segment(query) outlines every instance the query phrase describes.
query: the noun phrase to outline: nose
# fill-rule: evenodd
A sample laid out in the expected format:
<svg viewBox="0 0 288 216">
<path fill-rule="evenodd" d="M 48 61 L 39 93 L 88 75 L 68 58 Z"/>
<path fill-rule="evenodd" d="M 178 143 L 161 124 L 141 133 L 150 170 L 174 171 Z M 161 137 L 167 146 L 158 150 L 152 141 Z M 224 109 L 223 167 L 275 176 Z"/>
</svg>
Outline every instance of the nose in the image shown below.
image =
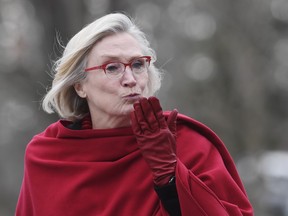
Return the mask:
<svg viewBox="0 0 288 216">
<path fill-rule="evenodd" d="M 122 85 L 125 87 L 133 87 L 135 86 L 137 82 L 133 73 L 130 67 L 128 67 L 130 66 L 126 67 L 123 75 L 121 79 Z"/>
</svg>

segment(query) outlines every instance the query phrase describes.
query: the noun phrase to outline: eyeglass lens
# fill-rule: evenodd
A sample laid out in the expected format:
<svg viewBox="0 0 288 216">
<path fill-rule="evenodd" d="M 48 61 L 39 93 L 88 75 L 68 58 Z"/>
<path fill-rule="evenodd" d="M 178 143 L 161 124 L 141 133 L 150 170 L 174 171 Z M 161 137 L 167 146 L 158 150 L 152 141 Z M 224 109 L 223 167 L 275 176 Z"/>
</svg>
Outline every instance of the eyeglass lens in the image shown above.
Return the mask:
<svg viewBox="0 0 288 216">
<path fill-rule="evenodd" d="M 105 69 L 106 73 L 109 77 L 117 77 L 123 74 L 125 70 L 128 65 L 132 71 L 137 74 L 141 73 L 145 71 L 149 65 L 149 61 L 146 58 L 142 57 L 144 58 L 139 58 L 135 59 L 131 62 L 127 64 L 125 64 L 121 62 L 110 63 L 106 65 Z"/>
</svg>

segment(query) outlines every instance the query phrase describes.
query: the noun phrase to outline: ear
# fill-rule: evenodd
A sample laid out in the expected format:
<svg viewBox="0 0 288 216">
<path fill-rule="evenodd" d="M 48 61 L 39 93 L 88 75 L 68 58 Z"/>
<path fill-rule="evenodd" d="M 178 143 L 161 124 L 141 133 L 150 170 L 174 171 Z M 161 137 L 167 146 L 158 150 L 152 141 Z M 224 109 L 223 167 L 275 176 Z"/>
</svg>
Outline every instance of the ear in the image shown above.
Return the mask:
<svg viewBox="0 0 288 216">
<path fill-rule="evenodd" d="M 84 92 L 83 84 L 79 82 L 75 84 L 74 83 L 74 88 L 79 97 L 83 98 L 87 98 L 85 97 L 87 96 L 85 90 Z"/>
</svg>

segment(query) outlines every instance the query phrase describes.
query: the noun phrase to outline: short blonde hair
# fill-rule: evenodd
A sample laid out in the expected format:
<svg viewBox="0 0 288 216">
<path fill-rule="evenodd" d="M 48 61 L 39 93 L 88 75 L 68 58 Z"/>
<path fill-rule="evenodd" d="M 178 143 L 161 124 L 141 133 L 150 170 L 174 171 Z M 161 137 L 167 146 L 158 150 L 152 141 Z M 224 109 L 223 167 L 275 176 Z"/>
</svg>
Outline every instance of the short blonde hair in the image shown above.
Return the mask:
<svg viewBox="0 0 288 216">
<path fill-rule="evenodd" d="M 155 51 L 150 46 L 150 44 L 145 35 L 128 16 L 120 13 L 113 13 L 101 17 L 85 27 L 72 38 L 68 43 L 61 58 L 55 62 L 54 69 L 54 77 L 51 88 L 44 97 L 42 103 L 43 110 L 49 113 L 57 112 L 61 118 L 67 119 L 73 121 L 81 118 L 89 112 L 88 105 L 86 99 L 79 97 L 74 88 L 75 84 L 82 81 L 86 78 L 86 73 L 83 71 L 86 66 L 88 54 L 92 48 L 98 41 L 107 36 L 123 32 L 126 32 L 133 36 L 140 44 L 144 55 L 150 55 L 155 62 L 156 58 Z M 161 72 L 154 65 L 152 61 L 148 73 L 149 74 L 148 83 L 148 96 L 154 95 L 161 85 Z"/>
</svg>

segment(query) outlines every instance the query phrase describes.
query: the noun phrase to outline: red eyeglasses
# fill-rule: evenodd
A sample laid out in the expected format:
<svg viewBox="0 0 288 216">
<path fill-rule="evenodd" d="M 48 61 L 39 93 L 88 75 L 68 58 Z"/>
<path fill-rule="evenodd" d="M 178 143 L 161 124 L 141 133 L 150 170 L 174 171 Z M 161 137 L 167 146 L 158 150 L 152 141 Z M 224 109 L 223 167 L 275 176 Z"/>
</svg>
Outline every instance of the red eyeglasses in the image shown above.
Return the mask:
<svg viewBox="0 0 288 216">
<path fill-rule="evenodd" d="M 85 69 L 85 72 L 88 72 L 94 70 L 100 69 L 104 70 L 105 73 L 108 78 L 113 79 L 118 79 L 123 76 L 127 66 L 129 66 L 133 73 L 136 74 L 140 74 L 147 71 L 147 70 L 150 65 L 151 60 L 151 56 L 142 56 L 140 57 L 134 58 L 133 60 L 128 63 L 118 62 L 109 62 L 105 64 L 88 68 Z"/>
</svg>

